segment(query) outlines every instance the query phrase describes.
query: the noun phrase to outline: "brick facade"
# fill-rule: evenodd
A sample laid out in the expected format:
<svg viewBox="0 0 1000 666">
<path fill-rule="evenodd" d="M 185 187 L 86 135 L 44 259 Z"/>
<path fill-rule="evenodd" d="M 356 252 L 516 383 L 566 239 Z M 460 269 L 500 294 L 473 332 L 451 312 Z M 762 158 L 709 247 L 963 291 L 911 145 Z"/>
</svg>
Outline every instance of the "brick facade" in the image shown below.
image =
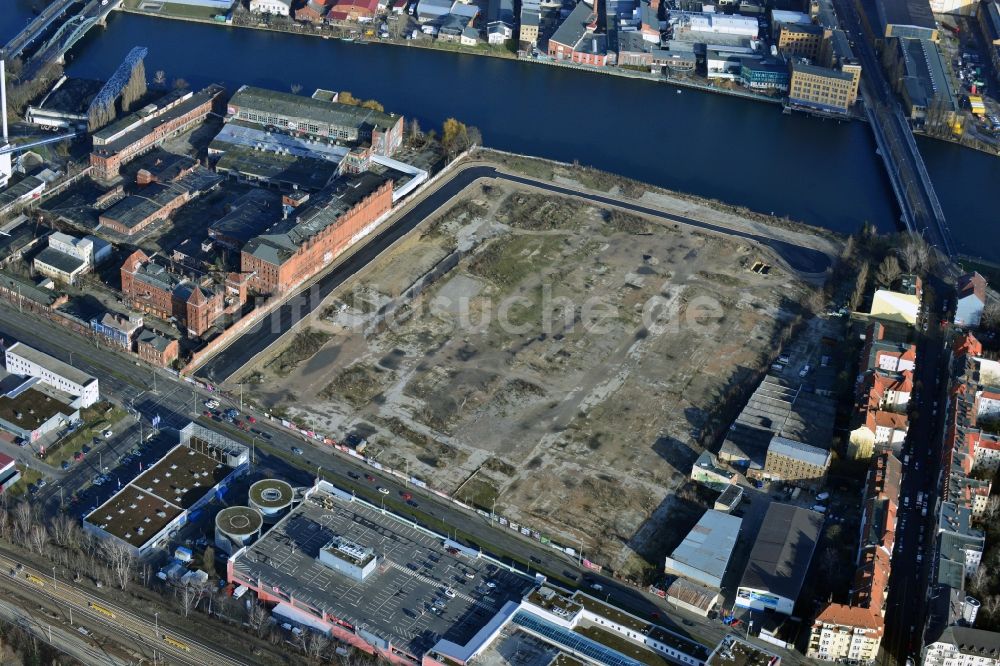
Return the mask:
<svg viewBox="0 0 1000 666">
<path fill-rule="evenodd" d="M 155 264 L 140 250 L 136 250 L 121 267 L 121 288 L 124 301 L 128 306 L 163 319 L 175 318 L 187 327 L 189 335 L 199 336 L 205 333 L 223 313 L 225 305 L 223 293 L 173 274 L 166 269 Z"/>
<path fill-rule="evenodd" d="M 241 255 L 241 269 L 244 274 L 252 274 L 249 286 L 263 294 L 280 294 L 314 275 L 351 245 L 356 235 L 392 208 L 392 182 L 387 180 L 342 215 L 334 222 L 298 247 L 294 254 L 279 263 L 275 263 L 250 253 L 245 248 Z"/>
<path fill-rule="evenodd" d="M 223 91 L 222 87 L 213 85 L 196 94 L 181 98 L 170 104 L 165 105 L 144 118 L 137 118 L 133 126 L 116 134 L 110 134 L 103 144 L 99 133 L 95 134 L 95 143 L 90 158 L 93 177 L 105 180 L 112 180 L 118 177 L 121 166 L 136 157 L 148 151 L 172 135 L 181 133 L 202 120 L 211 112 L 214 101 Z"/>
</svg>

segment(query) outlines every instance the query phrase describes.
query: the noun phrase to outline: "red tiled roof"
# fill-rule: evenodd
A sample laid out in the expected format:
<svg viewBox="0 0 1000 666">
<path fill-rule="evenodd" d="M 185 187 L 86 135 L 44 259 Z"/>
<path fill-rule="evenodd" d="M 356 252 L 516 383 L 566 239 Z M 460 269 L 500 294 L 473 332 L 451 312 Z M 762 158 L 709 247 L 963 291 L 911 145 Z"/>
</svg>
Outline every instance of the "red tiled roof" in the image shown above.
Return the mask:
<svg viewBox="0 0 1000 666">
<path fill-rule="evenodd" d="M 373 13 L 377 10 L 378 4 L 378 0 L 336 0 L 332 6 L 331 11 L 339 11 L 346 12 L 353 8 L 366 11 Z"/>
<path fill-rule="evenodd" d="M 966 355 L 975 356 L 982 356 L 982 345 L 972 333 L 967 333 L 957 338 L 954 348 L 954 352 L 956 356 Z"/>
<path fill-rule="evenodd" d="M 882 617 L 866 607 L 830 603 L 817 616 L 816 622 L 866 628 L 877 630 L 880 634 L 884 629 L 884 621 Z"/>
<path fill-rule="evenodd" d="M 877 427 L 887 427 L 899 430 L 906 430 L 908 427 L 908 420 L 906 415 L 886 411 L 876 410 L 868 410 L 865 422 L 869 429 L 874 432 Z"/>
</svg>

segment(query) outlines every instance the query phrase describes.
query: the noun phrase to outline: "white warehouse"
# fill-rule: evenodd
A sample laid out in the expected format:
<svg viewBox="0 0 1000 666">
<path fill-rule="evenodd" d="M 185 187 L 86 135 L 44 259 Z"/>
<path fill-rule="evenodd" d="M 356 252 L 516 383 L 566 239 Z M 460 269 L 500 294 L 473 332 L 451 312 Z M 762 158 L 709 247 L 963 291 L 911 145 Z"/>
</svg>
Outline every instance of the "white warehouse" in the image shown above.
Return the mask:
<svg viewBox="0 0 1000 666">
<path fill-rule="evenodd" d="M 699 584 L 714 589 L 720 589 L 731 554 L 736 544 L 742 522 L 741 518 L 717 510 L 707 510 L 681 543 L 665 560 L 665 573 L 680 576 Z"/>
<path fill-rule="evenodd" d="M 70 365 L 17 341 L 6 349 L 5 359 L 6 369 L 9 373 L 39 378 L 41 383 L 80 399 L 80 407 L 85 408 L 95 404 L 100 398 L 99 383 L 98 379 Z"/>
</svg>

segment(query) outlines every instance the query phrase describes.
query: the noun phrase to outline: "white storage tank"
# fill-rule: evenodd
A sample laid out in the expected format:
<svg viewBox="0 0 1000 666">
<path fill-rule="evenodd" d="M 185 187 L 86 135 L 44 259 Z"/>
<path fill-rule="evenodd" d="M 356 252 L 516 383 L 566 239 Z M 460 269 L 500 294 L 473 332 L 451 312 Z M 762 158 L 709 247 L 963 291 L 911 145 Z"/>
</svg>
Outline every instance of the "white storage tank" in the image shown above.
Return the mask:
<svg viewBox="0 0 1000 666">
<path fill-rule="evenodd" d="M 249 490 L 249 505 L 261 513 L 265 521 L 276 522 L 292 505 L 294 494 L 292 486 L 285 481 L 274 479 L 265 479 L 252 484 Z"/>
<path fill-rule="evenodd" d="M 216 546 L 230 555 L 241 548 L 254 542 L 260 535 L 263 524 L 263 517 L 257 509 L 244 506 L 233 506 L 224 508 L 217 514 L 215 522 L 215 538 Z"/>
</svg>

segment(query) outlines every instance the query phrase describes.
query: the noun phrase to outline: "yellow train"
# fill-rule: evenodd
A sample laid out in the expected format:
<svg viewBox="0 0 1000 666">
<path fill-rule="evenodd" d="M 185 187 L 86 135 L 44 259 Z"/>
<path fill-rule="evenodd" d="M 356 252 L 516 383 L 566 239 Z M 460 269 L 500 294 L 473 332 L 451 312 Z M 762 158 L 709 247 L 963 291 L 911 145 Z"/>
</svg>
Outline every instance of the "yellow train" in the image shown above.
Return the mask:
<svg viewBox="0 0 1000 666">
<path fill-rule="evenodd" d="M 115 613 L 109 609 L 98 604 L 92 602 L 88 602 L 88 606 L 93 610 L 109 618 L 116 619 L 117 617 Z"/>
<path fill-rule="evenodd" d="M 41 587 L 45 587 L 46 581 L 39 577 L 29 573 L 30 574 L 26 574 L 26 579 L 30 582 L 35 584 Z"/>
<path fill-rule="evenodd" d="M 185 643 L 181 641 L 175 639 L 168 636 L 164 636 L 164 641 L 169 645 L 175 648 L 182 650 L 186 652 L 190 652 L 190 647 Z"/>
</svg>

